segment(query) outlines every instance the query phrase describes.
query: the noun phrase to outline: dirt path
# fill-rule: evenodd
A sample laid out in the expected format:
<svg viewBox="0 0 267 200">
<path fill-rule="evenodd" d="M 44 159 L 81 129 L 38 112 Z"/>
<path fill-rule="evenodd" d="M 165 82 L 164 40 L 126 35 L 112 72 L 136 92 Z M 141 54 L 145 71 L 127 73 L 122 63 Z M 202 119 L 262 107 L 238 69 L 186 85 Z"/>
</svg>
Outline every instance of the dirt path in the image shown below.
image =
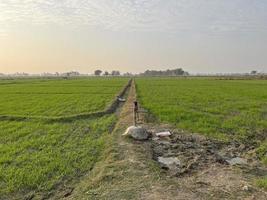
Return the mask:
<svg viewBox="0 0 267 200">
<path fill-rule="evenodd" d="M 237 199 L 267 199 L 267 193 L 260 190 L 252 185 L 253 176 L 249 173 L 245 173 L 243 169 L 222 164 L 215 162 L 208 162 L 190 173 L 186 173 L 181 176 L 174 175 L 160 168 L 157 162 L 152 159 L 155 152 L 151 150 L 156 147 L 152 141 L 140 142 L 121 136 L 127 127 L 133 124 L 133 117 L 132 113 L 133 107 L 133 101 L 136 99 L 135 86 L 133 83 L 129 92 L 128 98 L 119 115 L 119 120 L 111 137 L 106 151 L 102 159 L 87 176 L 85 176 L 79 184 L 75 188 L 71 195 L 64 199 L 111 199 L 115 200 L 130 199 L 162 199 L 166 200 L 171 199 Z M 162 128 L 162 125 L 148 124 L 143 124 L 146 128 L 156 130 Z M 200 152 L 195 150 L 196 154 Z"/>
</svg>

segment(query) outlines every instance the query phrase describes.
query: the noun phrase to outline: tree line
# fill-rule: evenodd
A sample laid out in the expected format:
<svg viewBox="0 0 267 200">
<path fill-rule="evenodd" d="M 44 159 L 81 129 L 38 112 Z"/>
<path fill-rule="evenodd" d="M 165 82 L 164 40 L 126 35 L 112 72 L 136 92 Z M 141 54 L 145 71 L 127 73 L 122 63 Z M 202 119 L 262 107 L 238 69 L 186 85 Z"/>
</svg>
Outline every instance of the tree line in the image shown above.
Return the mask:
<svg viewBox="0 0 267 200">
<path fill-rule="evenodd" d="M 102 75 L 107 76 L 111 76 L 109 75 L 114 76 L 120 76 L 121 75 L 120 71 L 114 70 L 110 72 L 106 71 L 103 72 L 102 70 L 95 70 L 94 73 L 94 75 L 98 76 Z"/>
<path fill-rule="evenodd" d="M 164 71 L 160 70 L 161 71 L 153 70 L 146 70 L 145 72 L 137 74 L 137 75 L 142 76 L 184 76 L 189 75 L 189 73 L 185 71 L 181 68 L 176 68 L 178 69 L 174 69 L 170 70 L 170 69 Z M 95 70 L 94 73 L 95 76 L 102 76 L 100 75 L 107 76 L 119 76 L 121 75 L 120 71 L 114 70 L 110 72 L 106 71 L 102 72 L 104 71 L 97 69 L 99 70 Z M 125 73 L 124 75 L 128 75 L 130 76 L 133 74 L 129 73 Z"/>
<path fill-rule="evenodd" d="M 164 71 L 160 70 L 159 71 L 155 70 L 147 70 L 143 73 L 142 73 L 139 75 L 146 76 L 184 76 L 189 75 L 189 73 L 185 71 L 181 68 L 176 68 L 178 69 L 174 69 L 170 70 L 170 69 Z"/>
</svg>

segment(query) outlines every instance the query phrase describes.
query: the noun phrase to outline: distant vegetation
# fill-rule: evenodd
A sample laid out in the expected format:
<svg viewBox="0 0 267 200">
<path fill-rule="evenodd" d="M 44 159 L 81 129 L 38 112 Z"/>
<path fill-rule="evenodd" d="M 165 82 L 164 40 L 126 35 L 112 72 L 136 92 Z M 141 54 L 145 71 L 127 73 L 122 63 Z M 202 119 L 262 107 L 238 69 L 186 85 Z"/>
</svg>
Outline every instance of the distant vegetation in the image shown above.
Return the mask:
<svg viewBox="0 0 267 200">
<path fill-rule="evenodd" d="M 11 74 L 5 74 L 0 72 L 0 79 L 3 78 L 11 78 L 36 77 L 34 78 L 39 77 L 44 78 L 42 77 L 56 78 L 54 77 L 68 79 L 74 77 L 81 77 L 102 76 L 106 77 L 115 76 L 124 76 L 128 77 L 133 76 L 182 76 L 205 77 L 216 77 L 226 79 L 267 79 L 267 73 L 261 72 L 256 71 L 258 70 L 253 70 L 249 72 L 245 73 L 190 73 L 181 68 L 176 68 L 178 69 L 157 70 L 149 69 L 144 72 L 134 74 L 130 72 L 121 72 L 118 70 L 112 70 L 110 71 L 99 69 L 96 70 L 91 73 L 81 73 L 77 71 L 72 71 L 60 73 L 59 72 L 51 73 L 46 72 L 39 74 L 31 74 L 23 72 L 19 72 Z"/>
<path fill-rule="evenodd" d="M 143 73 L 139 74 L 142 76 L 180 76 L 189 75 L 189 73 L 185 71 L 181 68 L 177 68 L 179 69 L 168 70 L 170 69 L 163 71 L 151 70 L 147 70 Z"/>
</svg>

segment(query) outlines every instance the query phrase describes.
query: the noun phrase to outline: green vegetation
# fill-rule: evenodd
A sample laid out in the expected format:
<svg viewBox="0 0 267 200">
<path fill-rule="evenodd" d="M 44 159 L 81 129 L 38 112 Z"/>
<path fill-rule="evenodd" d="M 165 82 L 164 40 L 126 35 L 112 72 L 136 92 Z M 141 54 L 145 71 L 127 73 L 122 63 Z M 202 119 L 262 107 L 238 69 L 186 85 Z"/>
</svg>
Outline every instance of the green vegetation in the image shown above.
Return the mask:
<svg viewBox="0 0 267 200">
<path fill-rule="evenodd" d="M 0 124 L 1 133 L 0 134 L 0 152 L 1 156 L 0 161 L 0 194 L 6 194 L 20 191 L 26 193 L 30 191 L 48 191 L 52 189 L 61 182 L 78 176 L 91 169 L 100 156 L 105 144 L 105 138 L 115 121 L 114 116 L 107 116 L 99 119 L 87 120 L 81 120 L 70 123 L 52 123 L 48 124 L 40 121 L 18 122 L 14 121 L 2 121 Z"/>
<path fill-rule="evenodd" d="M 263 189 L 267 190 L 267 175 L 266 177 L 261 179 L 257 180 L 257 185 L 262 188 L 265 188 Z"/>
<path fill-rule="evenodd" d="M 262 143 L 258 149 L 257 148 L 257 152 L 260 157 L 261 158 L 262 158 L 264 164 L 267 166 L 267 137 L 263 143 L 262 141 Z"/>
<path fill-rule="evenodd" d="M 164 78 L 148 78 L 144 79 L 136 79 L 139 98 L 143 106 L 162 121 L 172 123 L 181 128 L 194 132 L 198 132 L 210 136 L 224 139 L 257 140 L 261 141 L 265 138 L 267 129 L 267 82 L 258 80 L 226 80 L 190 79 Z"/>
<path fill-rule="evenodd" d="M 190 79 L 168 78 L 139 78 L 136 80 L 138 96 L 142 105 L 161 121 L 173 124 L 178 127 L 192 132 L 196 132 L 219 139 L 226 140 L 231 140 L 233 139 L 258 146 L 257 152 L 260 159 L 267 165 L 267 143 L 266 139 L 267 135 L 267 81 L 261 80 L 226 80 L 204 79 Z M 267 177 L 257 181 L 258 186 L 267 189 Z"/>
<path fill-rule="evenodd" d="M 0 115 L 29 116 L 39 116 L 42 118 L 29 118 L 13 120 L 0 117 L 0 199 L 21 199 L 30 194 L 34 193 L 42 196 L 54 191 L 61 186 L 74 181 L 78 178 L 92 169 L 101 156 L 107 144 L 106 140 L 111 132 L 116 121 L 116 117 L 112 114 L 108 114 L 102 117 L 79 118 L 71 120 L 49 121 L 41 117 L 52 117 L 59 116 L 63 117 L 70 115 L 88 113 L 105 109 L 126 84 L 129 79 L 119 78 L 106 79 L 100 78 L 92 78 L 88 79 L 76 79 L 62 80 L 58 79 L 46 80 L 41 79 L 9 80 L 0 80 Z"/>
<path fill-rule="evenodd" d="M 41 79 L 11 80 L 0 80 L 0 115 L 17 116 L 32 116 L 51 117 L 55 117 L 78 114 L 94 112 L 102 110 L 115 98 L 115 96 L 122 88 L 127 83 L 128 79 L 122 78 L 111 79 L 99 78 L 92 78 L 88 79 L 73 79 L 67 80 L 61 79 L 45 80 Z"/>
<path fill-rule="evenodd" d="M 117 143 L 109 135 L 117 120 L 115 115 L 107 114 L 103 116 L 77 117 L 68 120 L 64 117 L 102 111 L 109 105 L 128 80 L 123 78 L 84 78 L 80 79 L 26 79 L 0 80 L 0 194 L 0 199 L 21 199 L 33 193 L 42 197 L 46 197 L 63 186 L 69 185 L 86 173 L 91 171 L 98 160 L 106 160 L 102 157 L 116 156 L 106 163 L 111 171 L 106 174 L 102 171 L 98 176 L 101 183 L 96 180 L 94 184 L 102 184 L 102 179 L 107 178 L 107 188 L 110 184 L 109 177 L 113 180 L 114 173 L 120 174 L 124 172 L 120 169 L 120 164 L 114 164 L 115 157 L 121 157 L 122 153 L 117 151 Z M 266 165 L 267 145 L 266 137 L 267 125 L 267 82 L 258 80 L 225 80 L 203 79 L 155 78 L 138 78 L 136 82 L 138 95 L 142 105 L 161 121 L 173 124 L 186 130 L 225 140 L 235 139 L 258 145 L 257 153 Z M 262 178 L 256 182 L 261 187 L 266 188 L 266 178 Z M 55 117 L 62 117 L 61 120 L 46 120 Z M 117 135 L 126 127 L 121 127 L 117 131 Z M 133 195 L 126 191 L 124 195 Z M 20 115 L 24 118 L 15 118 Z M 139 173 L 133 170 L 131 173 Z M 12 116 L 8 118 L 2 116 Z"/>
</svg>

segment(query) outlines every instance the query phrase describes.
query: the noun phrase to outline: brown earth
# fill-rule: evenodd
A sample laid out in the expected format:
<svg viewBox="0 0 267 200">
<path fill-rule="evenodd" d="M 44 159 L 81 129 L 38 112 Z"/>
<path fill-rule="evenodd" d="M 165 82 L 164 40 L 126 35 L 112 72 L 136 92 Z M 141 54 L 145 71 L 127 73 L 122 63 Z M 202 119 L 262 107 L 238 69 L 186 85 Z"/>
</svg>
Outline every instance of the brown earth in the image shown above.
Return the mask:
<svg viewBox="0 0 267 200">
<path fill-rule="evenodd" d="M 136 99 L 135 86 L 133 83 L 129 92 L 128 98 L 119 115 L 119 120 L 113 132 L 105 153 L 102 159 L 74 188 L 69 191 L 63 191 L 51 199 L 111 199 L 115 200 L 130 199 L 149 199 L 153 200 L 158 199 L 166 200 L 171 199 L 246 199 L 267 199 L 267 193 L 254 185 L 254 179 L 267 173 L 266 168 L 262 167 L 257 161 L 247 157 L 248 164 L 239 166 L 234 166 L 228 165 L 225 161 L 224 156 L 243 156 L 243 150 L 251 151 L 241 144 L 230 144 L 208 139 L 202 136 L 196 134 L 192 135 L 185 134 L 182 130 L 177 130 L 168 125 L 161 124 L 147 123 L 145 119 L 146 114 L 141 115 L 140 123 L 152 134 L 161 130 L 172 130 L 173 135 L 165 139 L 155 138 L 155 136 L 149 140 L 144 142 L 135 141 L 127 137 L 121 136 L 127 127 L 133 124 L 133 101 Z M 161 169 L 160 164 L 156 161 L 158 156 L 172 156 L 179 157 L 183 164 L 174 170 Z"/>
</svg>

